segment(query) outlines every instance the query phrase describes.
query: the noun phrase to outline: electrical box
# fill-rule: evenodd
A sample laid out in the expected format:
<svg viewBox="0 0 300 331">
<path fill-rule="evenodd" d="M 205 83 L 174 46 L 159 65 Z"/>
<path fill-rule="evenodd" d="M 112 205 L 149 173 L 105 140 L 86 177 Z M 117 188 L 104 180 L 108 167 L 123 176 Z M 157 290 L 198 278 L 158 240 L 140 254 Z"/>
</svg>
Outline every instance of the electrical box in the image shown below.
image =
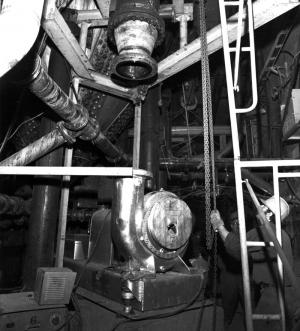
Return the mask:
<svg viewBox="0 0 300 331">
<path fill-rule="evenodd" d="M 36 280 L 35 287 L 34 297 L 38 304 L 42 305 L 61 304 L 68 304 L 70 299 L 76 277 L 76 273 L 67 268 L 39 268 L 37 272 L 37 276 Z"/>
</svg>

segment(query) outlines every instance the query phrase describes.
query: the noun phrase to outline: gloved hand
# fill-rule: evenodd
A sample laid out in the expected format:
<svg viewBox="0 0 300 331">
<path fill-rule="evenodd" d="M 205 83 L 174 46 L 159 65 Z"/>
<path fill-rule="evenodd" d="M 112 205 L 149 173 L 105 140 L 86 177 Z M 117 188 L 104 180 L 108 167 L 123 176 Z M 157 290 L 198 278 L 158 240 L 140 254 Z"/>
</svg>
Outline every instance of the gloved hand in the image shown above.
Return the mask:
<svg viewBox="0 0 300 331">
<path fill-rule="evenodd" d="M 224 223 L 222 219 L 218 210 L 212 210 L 210 216 L 210 221 L 214 231 L 217 232 L 221 226 L 224 226 Z"/>
</svg>

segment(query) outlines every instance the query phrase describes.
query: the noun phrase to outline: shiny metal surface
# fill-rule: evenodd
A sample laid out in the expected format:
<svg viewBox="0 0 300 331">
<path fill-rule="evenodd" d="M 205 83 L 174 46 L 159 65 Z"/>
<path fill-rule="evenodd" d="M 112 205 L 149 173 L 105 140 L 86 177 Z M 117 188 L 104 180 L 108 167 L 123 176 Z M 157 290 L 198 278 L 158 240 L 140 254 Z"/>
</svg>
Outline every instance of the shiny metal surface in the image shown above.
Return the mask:
<svg viewBox="0 0 300 331">
<path fill-rule="evenodd" d="M 148 217 L 146 221 L 148 230 L 149 233 L 154 242 L 163 248 L 169 250 L 177 250 L 186 244 L 190 236 L 192 228 L 192 217 L 190 209 L 185 202 L 181 200 L 174 194 L 164 191 L 153 193 L 150 198 L 145 197 L 145 212 L 151 209 Z"/>
<path fill-rule="evenodd" d="M 157 37 L 158 33 L 155 27 L 146 22 L 137 20 L 129 20 L 116 27 L 114 32 L 114 36 L 119 55 L 113 61 L 113 69 L 115 74 L 121 78 L 125 79 L 142 80 L 152 77 L 157 73 L 157 64 L 150 56 L 153 50 Z"/>
<path fill-rule="evenodd" d="M 127 260 L 131 259 L 135 260 L 140 264 L 141 268 L 144 268 L 152 272 L 155 272 L 154 258 L 150 251 L 149 251 L 144 247 L 139 239 L 139 234 L 141 230 L 143 219 L 144 182 L 143 177 L 134 177 L 132 178 L 127 178 L 117 179 L 115 183 L 115 187 L 113 199 L 112 212 L 112 236 L 115 243 L 119 250 L 119 253 Z"/>
<path fill-rule="evenodd" d="M 120 254 L 122 256 L 134 266 L 140 266 L 140 270 L 164 272 L 171 268 L 178 263 L 178 258 L 184 251 L 191 233 L 192 223 L 191 213 L 187 205 L 174 194 L 163 191 L 148 194 L 145 199 L 145 211 L 144 208 L 144 178 L 138 177 L 132 178 L 124 178 L 116 180 L 115 187 L 112 210 L 112 236 Z"/>
</svg>

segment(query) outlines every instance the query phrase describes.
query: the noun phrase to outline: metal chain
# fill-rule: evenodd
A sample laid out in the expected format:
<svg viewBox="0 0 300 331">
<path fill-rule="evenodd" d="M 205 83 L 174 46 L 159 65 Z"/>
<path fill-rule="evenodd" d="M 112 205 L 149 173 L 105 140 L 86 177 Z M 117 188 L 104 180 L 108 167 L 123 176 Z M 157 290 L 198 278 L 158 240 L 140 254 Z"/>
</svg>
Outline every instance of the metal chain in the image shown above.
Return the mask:
<svg viewBox="0 0 300 331">
<path fill-rule="evenodd" d="M 204 149 L 204 160 L 205 182 L 205 204 L 206 226 L 206 243 L 207 249 L 211 250 L 213 239 L 212 232 L 212 228 L 209 220 L 211 211 L 211 190 L 213 194 L 213 208 L 216 208 L 215 176 L 214 167 L 214 146 L 213 131 L 212 108 L 211 91 L 210 74 L 207 47 L 206 22 L 205 11 L 205 0 L 200 0 L 199 4 L 200 14 L 200 29 L 201 51 L 201 62 L 202 84 L 203 121 Z"/>
</svg>

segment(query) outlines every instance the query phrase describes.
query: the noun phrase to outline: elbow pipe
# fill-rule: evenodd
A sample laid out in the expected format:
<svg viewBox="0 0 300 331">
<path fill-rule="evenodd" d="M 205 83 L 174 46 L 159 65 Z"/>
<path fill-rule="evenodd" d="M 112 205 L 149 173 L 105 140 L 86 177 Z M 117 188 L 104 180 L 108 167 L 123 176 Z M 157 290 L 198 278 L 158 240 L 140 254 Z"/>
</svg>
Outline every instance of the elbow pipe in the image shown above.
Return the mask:
<svg viewBox="0 0 300 331">
<path fill-rule="evenodd" d="M 0 44 L 5 45 L 1 53 L 0 70 L 0 77 L 1 77 L 12 68 L 26 55 L 33 45 L 37 37 L 40 27 L 41 18 L 43 9 L 44 1 L 40 0 L 29 0 L 25 1 L 13 0 L 4 0 L 3 6 L 0 15 L 0 31 L 5 33 L 0 33 Z"/>
<path fill-rule="evenodd" d="M 64 125 L 65 129 L 63 133 L 69 137 L 68 141 L 72 141 L 76 136 L 83 140 L 92 141 L 98 149 L 102 151 L 111 159 L 115 162 L 122 161 L 128 163 L 132 159 L 117 146 L 111 143 L 109 139 L 101 131 L 97 122 L 97 121 L 90 117 L 87 109 L 83 106 L 79 104 L 75 104 L 62 90 L 43 68 L 40 57 L 38 57 L 34 64 L 34 68 L 29 83 L 29 90 L 53 110 L 64 120 Z"/>
</svg>

